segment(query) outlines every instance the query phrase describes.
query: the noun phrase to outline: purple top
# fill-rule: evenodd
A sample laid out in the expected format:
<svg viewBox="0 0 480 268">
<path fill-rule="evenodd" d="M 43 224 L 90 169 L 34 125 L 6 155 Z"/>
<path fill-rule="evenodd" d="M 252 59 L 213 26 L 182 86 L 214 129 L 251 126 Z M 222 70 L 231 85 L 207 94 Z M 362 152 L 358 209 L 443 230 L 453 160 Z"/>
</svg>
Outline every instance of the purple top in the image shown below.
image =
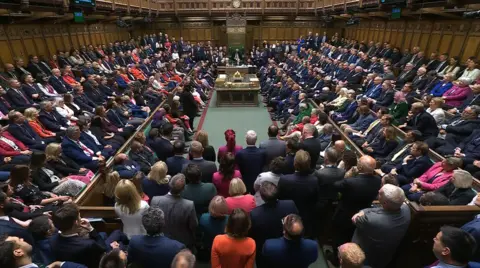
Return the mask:
<svg viewBox="0 0 480 268">
<path fill-rule="evenodd" d="M 217 161 L 220 162 L 220 159 L 228 152 L 227 147 L 226 145 L 219 147 L 217 155 Z M 236 145 L 234 150 L 233 155 L 235 156 L 238 151 L 242 150 L 242 146 L 238 145 Z"/>
</svg>

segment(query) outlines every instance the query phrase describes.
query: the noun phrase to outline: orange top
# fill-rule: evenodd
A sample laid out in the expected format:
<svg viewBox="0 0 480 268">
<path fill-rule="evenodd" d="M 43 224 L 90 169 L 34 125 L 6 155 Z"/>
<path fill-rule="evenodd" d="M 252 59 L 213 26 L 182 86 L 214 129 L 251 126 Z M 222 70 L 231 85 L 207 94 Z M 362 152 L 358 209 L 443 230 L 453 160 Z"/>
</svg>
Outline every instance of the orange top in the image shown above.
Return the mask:
<svg viewBox="0 0 480 268">
<path fill-rule="evenodd" d="M 256 251 L 256 246 L 255 241 L 251 238 L 246 238 L 238 239 L 232 238 L 225 234 L 223 235 L 217 235 L 213 242 L 211 254 L 211 264 L 212 268 L 253 268 L 255 259 Z"/>
<path fill-rule="evenodd" d="M 44 128 L 44 127 L 41 123 L 36 120 L 35 121 L 31 121 L 29 120 L 28 122 L 31 127 L 41 138 L 46 138 L 55 136 L 54 135 L 54 133 Z"/>
<path fill-rule="evenodd" d="M 131 68 L 130 71 L 133 76 L 138 80 L 145 80 L 146 78 L 144 74 L 139 70 L 136 68 Z"/>
</svg>

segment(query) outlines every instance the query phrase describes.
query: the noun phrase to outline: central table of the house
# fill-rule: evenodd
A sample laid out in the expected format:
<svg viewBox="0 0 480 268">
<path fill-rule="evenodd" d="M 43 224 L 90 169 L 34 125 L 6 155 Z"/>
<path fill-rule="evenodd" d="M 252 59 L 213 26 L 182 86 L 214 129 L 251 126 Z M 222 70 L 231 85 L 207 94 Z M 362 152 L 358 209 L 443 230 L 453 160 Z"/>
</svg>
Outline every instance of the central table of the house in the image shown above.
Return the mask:
<svg viewBox="0 0 480 268">
<path fill-rule="evenodd" d="M 238 70 L 234 73 L 220 74 L 216 80 L 215 84 L 216 94 L 216 107 L 236 107 L 241 106 L 254 107 L 259 105 L 259 96 L 260 86 L 259 81 L 255 74 L 249 74 L 242 70 Z"/>
</svg>

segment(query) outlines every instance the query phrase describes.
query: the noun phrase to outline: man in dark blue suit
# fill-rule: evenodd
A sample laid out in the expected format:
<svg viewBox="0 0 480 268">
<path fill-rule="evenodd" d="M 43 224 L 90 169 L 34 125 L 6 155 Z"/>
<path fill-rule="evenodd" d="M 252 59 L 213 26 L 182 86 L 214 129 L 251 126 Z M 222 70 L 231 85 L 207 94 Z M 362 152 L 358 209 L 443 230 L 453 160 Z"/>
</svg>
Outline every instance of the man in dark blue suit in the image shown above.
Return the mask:
<svg viewBox="0 0 480 268">
<path fill-rule="evenodd" d="M 55 90 L 57 92 L 60 94 L 65 94 L 71 91 L 72 89 L 70 85 L 63 80 L 60 70 L 56 68 L 52 69 L 52 76 L 50 76 L 49 81 L 49 83 Z"/>
<path fill-rule="evenodd" d="M 18 224 L 11 218 L 6 215 L 4 210 L 5 206 L 8 202 L 6 193 L 0 190 L 0 237 L 5 235 L 18 237 L 23 239 L 30 244 L 33 244 L 34 242 L 32 235 L 24 228 Z"/>
<path fill-rule="evenodd" d="M 172 156 L 174 155 L 173 151 L 173 147 L 170 141 L 171 136 L 173 131 L 173 125 L 169 123 L 165 123 L 167 124 L 164 124 L 161 130 L 161 136 L 156 138 L 150 143 L 150 147 L 156 154 L 159 160 L 165 162 L 167 158 Z"/>
<path fill-rule="evenodd" d="M 162 233 L 165 226 L 165 216 L 163 211 L 157 207 L 151 207 L 142 215 L 142 223 L 148 235 L 138 235 L 131 238 L 128 249 L 128 262 L 131 263 L 140 265 L 140 267 L 169 267 L 175 256 L 178 252 L 185 248 L 185 245 L 175 240 L 168 238 Z"/>
<path fill-rule="evenodd" d="M 16 79 L 12 79 L 10 80 L 9 81 L 9 88 L 6 93 L 10 101 L 11 105 L 15 108 L 20 110 L 24 110 L 27 108 L 35 106 L 33 102 L 27 94 L 21 89 L 21 85 L 19 81 Z"/>
<path fill-rule="evenodd" d="M 84 93 L 83 86 L 79 85 L 74 88 L 74 103 L 78 105 L 81 109 L 81 110 L 92 113 L 95 113 L 95 110 L 96 104 L 87 97 Z"/>
<path fill-rule="evenodd" d="M 76 126 L 67 127 L 66 136 L 63 140 L 62 145 L 62 153 L 66 156 L 72 159 L 75 159 L 78 164 L 95 172 L 98 170 L 99 161 L 104 161 L 105 159 L 103 156 L 98 154 L 84 144 L 79 140 L 81 135 L 80 129 Z"/>
<path fill-rule="evenodd" d="M 46 147 L 45 141 L 35 132 L 25 120 L 23 114 L 17 111 L 12 111 L 8 113 L 9 121 L 8 132 L 13 135 L 13 136 L 31 149 L 35 149 L 43 151 Z"/>
<path fill-rule="evenodd" d="M 248 192 L 252 194 L 255 192 L 253 188 L 255 180 L 262 170 L 265 165 L 266 161 L 266 151 L 255 146 L 257 139 L 257 135 L 255 131 L 249 130 L 246 135 L 246 141 L 247 147 L 243 149 L 236 153 L 235 158 L 237 165 L 238 165 L 244 181 Z"/>
<path fill-rule="evenodd" d="M 297 215 L 291 214 L 282 219 L 284 233 L 283 237 L 266 240 L 262 250 L 262 254 L 265 258 L 268 267 L 285 268 L 289 267 L 306 268 L 318 259 L 318 245 L 316 241 L 302 238 L 303 229 L 303 224 L 301 218 Z"/>
<path fill-rule="evenodd" d="M 141 171 L 141 167 L 135 162 L 129 159 L 127 154 L 121 153 L 117 155 L 116 155 L 114 159 L 114 165 L 113 170 L 118 172 L 121 178 L 130 179 L 131 179 L 135 176 Z"/>
<path fill-rule="evenodd" d="M 428 155 L 429 151 L 428 145 L 424 142 L 419 141 L 412 144 L 410 151 L 410 155 L 406 156 L 403 160 L 401 164 L 397 164 L 396 168 L 389 172 L 397 175 L 397 179 L 400 185 L 411 183 L 414 179 L 419 177 L 429 169 L 433 164 Z"/>
<path fill-rule="evenodd" d="M 283 233 L 283 227 L 281 223 L 283 218 L 290 214 L 298 214 L 298 210 L 295 204 L 292 200 L 277 200 L 278 193 L 276 185 L 269 181 L 264 181 L 261 185 L 259 190 L 261 198 L 266 202 L 262 205 L 257 207 L 250 212 L 251 221 L 250 236 L 255 240 L 256 246 L 259 249 L 263 248 L 264 240 L 281 237 Z M 256 263 L 257 267 L 268 267 L 259 251 L 256 256 Z"/>
<path fill-rule="evenodd" d="M 52 219 L 55 226 L 61 233 L 58 234 L 51 238 L 51 246 L 55 259 L 59 261 L 69 261 L 85 265 L 90 268 L 97 267 L 101 258 L 106 251 L 111 249 L 112 245 L 116 247 L 120 247 L 119 245 L 122 241 L 122 236 L 119 231 L 113 232 L 106 240 L 93 228 L 88 220 L 80 217 L 79 209 L 77 205 L 72 203 L 68 203 L 56 210 L 53 214 Z M 88 237 L 78 235 L 87 231 Z"/>
<path fill-rule="evenodd" d="M 40 111 L 38 115 L 38 119 L 46 129 L 56 133 L 62 136 L 69 125 L 67 119 L 59 114 L 56 110 L 53 109 L 52 101 L 44 101 L 40 103 Z"/>
<path fill-rule="evenodd" d="M 180 140 L 176 140 L 173 145 L 173 149 L 174 155 L 166 159 L 166 163 L 168 168 L 168 175 L 174 176 L 175 175 L 182 172 L 182 168 L 188 164 L 190 160 L 188 160 L 183 156 L 185 148 L 185 144 L 184 142 Z"/>
</svg>

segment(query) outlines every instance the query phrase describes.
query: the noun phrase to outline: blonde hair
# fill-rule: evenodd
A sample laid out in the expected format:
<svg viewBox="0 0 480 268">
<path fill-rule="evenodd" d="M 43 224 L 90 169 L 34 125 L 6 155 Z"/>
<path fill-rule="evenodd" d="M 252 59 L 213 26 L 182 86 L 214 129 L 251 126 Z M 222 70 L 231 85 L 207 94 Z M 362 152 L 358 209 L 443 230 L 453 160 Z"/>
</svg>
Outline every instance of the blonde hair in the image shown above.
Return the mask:
<svg viewBox="0 0 480 268">
<path fill-rule="evenodd" d="M 233 197 L 233 196 L 237 196 L 242 195 L 246 192 L 246 187 L 244 183 L 241 179 L 237 178 L 233 178 L 230 182 L 229 187 L 229 195 Z"/>
<path fill-rule="evenodd" d="M 436 98 L 432 98 L 432 101 L 439 107 L 441 107 L 444 103 L 445 102 L 443 98 L 439 97 L 434 97 Z"/>
<path fill-rule="evenodd" d="M 104 192 L 103 190 L 104 195 L 110 198 L 113 198 L 115 194 L 115 188 L 117 184 L 120 180 L 120 176 L 118 172 L 116 171 L 109 173 L 106 177 L 106 181 L 104 185 Z"/>
<path fill-rule="evenodd" d="M 25 119 L 34 120 L 36 119 L 34 115 L 39 112 L 38 111 L 36 108 L 30 107 L 32 108 L 29 108 L 24 111 L 24 116 L 27 118 Z"/>
<path fill-rule="evenodd" d="M 302 172 L 306 172 L 310 170 L 311 159 L 309 153 L 303 150 L 300 150 L 296 152 L 294 159 L 294 167 L 296 171 Z"/>
<path fill-rule="evenodd" d="M 45 151 L 46 156 L 47 160 L 58 160 L 59 157 L 61 153 L 61 145 L 58 143 L 49 143 L 46 148 Z"/>
<path fill-rule="evenodd" d="M 116 199 L 116 203 L 120 208 L 121 211 L 128 214 L 133 214 L 137 212 L 140 208 L 141 202 L 141 198 L 134 183 L 125 179 L 121 179 L 117 184 L 114 191 Z"/>
<path fill-rule="evenodd" d="M 170 176 L 167 176 L 168 168 L 165 162 L 161 161 L 157 161 L 151 168 L 151 170 L 148 175 L 148 179 L 156 181 L 159 184 L 166 184 L 169 182 Z"/>
<path fill-rule="evenodd" d="M 228 205 L 227 207 L 226 199 L 222 196 L 217 195 L 213 197 L 209 204 L 208 210 L 211 216 L 215 218 L 224 217 L 229 214 L 228 213 Z"/>
<path fill-rule="evenodd" d="M 201 143 L 203 148 L 207 148 L 205 147 L 209 146 L 208 133 L 205 131 L 204 130 L 200 130 L 197 134 L 195 140 Z"/>
<path fill-rule="evenodd" d="M 341 262 L 342 267 L 362 267 L 366 257 L 363 251 L 357 244 L 353 243 L 348 243 L 341 245 L 339 248 L 339 258 Z"/>
</svg>

